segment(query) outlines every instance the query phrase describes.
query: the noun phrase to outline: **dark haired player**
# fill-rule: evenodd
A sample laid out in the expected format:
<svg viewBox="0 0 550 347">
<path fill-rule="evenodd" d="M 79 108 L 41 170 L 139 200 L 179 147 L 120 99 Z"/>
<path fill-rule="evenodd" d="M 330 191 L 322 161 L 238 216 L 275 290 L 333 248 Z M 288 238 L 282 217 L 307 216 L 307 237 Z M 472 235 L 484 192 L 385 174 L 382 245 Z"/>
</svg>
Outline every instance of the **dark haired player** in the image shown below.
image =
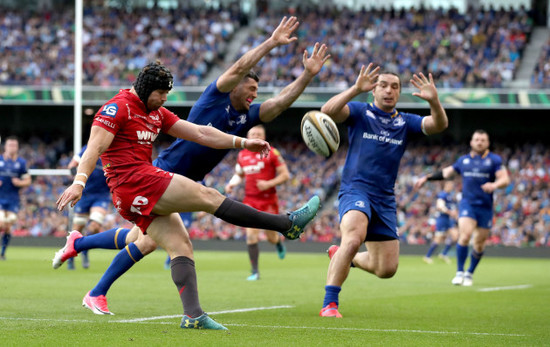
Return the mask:
<svg viewBox="0 0 550 347">
<path fill-rule="evenodd" d="M 415 188 L 419 188 L 428 180 L 439 180 L 451 178 L 458 173 L 462 178 L 462 198 L 459 204 L 459 214 L 458 225 L 459 235 L 456 247 L 457 259 L 457 271 L 455 276 L 452 280 L 452 285 L 473 286 L 473 274 L 484 253 L 485 242 L 489 236 L 493 217 L 493 192 L 497 189 L 506 187 L 510 182 L 509 176 L 500 156 L 489 151 L 489 134 L 483 130 L 477 130 L 473 133 L 470 143 L 471 148 L 470 153 L 462 156 L 451 166 L 446 167 L 442 170 L 421 178 L 415 183 Z M 473 247 L 470 258 L 470 266 L 467 272 L 464 272 L 464 266 L 468 253 L 469 242 L 473 234 Z"/>
<path fill-rule="evenodd" d="M 413 94 L 428 102 L 431 110 L 431 116 L 421 117 L 417 115 L 397 111 L 395 107 L 401 93 L 401 83 L 398 75 L 388 72 L 379 73 L 379 67 L 373 68 L 373 64 L 369 64 L 367 68 L 362 67 L 355 84 L 348 89 L 330 99 L 320 110 L 338 122 L 345 122 L 348 128 L 350 143 L 342 177 L 339 199 L 340 228 L 342 235 L 340 246 L 331 246 L 329 250 L 330 264 L 328 269 L 323 306 L 319 315 L 325 317 L 342 317 L 338 310 L 340 288 L 348 276 L 351 264 L 381 278 L 390 278 L 396 273 L 399 259 L 399 244 L 397 230 L 396 205 L 394 187 L 400 161 L 410 135 L 422 132 L 427 135 L 442 132 L 448 125 L 448 119 L 439 99 L 432 76 L 426 77 L 422 74 L 414 75 L 411 83 L 420 90 Z M 372 90 L 374 99 L 372 104 L 351 101 L 354 97 Z M 358 253 L 360 246 L 364 243 L 368 252 Z"/>
</svg>

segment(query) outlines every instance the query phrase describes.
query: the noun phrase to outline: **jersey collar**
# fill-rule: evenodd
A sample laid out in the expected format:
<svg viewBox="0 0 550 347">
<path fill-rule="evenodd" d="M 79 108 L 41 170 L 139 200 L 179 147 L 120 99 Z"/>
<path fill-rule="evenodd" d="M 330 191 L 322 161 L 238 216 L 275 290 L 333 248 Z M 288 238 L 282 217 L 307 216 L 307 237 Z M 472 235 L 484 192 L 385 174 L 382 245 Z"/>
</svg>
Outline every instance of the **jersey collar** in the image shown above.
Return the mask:
<svg viewBox="0 0 550 347">
<path fill-rule="evenodd" d="M 490 151 L 488 149 L 481 155 L 479 156 L 483 159 L 485 159 L 487 157 Z M 473 158 L 477 156 L 477 155 L 473 153 L 475 152 L 470 152 L 470 157 Z"/>
<path fill-rule="evenodd" d="M 374 101 L 373 103 L 370 103 L 370 105 L 378 116 L 384 116 L 392 118 L 396 117 L 399 113 L 396 109 L 389 113 L 385 112 L 374 105 Z"/>
</svg>

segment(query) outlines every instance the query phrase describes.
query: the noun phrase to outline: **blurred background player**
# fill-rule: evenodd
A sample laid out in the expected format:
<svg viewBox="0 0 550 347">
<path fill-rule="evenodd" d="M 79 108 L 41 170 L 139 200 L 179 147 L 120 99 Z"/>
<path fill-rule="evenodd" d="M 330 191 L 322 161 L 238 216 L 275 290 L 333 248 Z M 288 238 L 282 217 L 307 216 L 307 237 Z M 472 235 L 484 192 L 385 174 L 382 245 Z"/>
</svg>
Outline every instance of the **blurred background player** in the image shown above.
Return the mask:
<svg viewBox="0 0 550 347">
<path fill-rule="evenodd" d="M 259 104 L 252 104 L 257 95 L 259 77 L 251 70 L 261 58 L 277 47 L 294 42 L 297 38 L 291 36 L 299 25 L 295 17 L 284 17 L 268 39 L 242 56 L 226 71 L 206 88 L 192 108 L 187 119 L 191 123 L 211 126 L 232 135 L 244 136 L 250 128 L 260 123 L 270 122 L 291 106 L 321 69 L 330 56 L 325 45 L 315 44 L 310 56 L 306 50 L 302 54 L 303 72 L 291 83 L 282 89 L 278 95 Z M 82 237 L 75 233 L 73 238 L 68 238 L 65 246 L 56 253 L 52 262 L 54 269 L 59 267 L 68 259 L 85 249 L 98 248 L 119 249 L 125 243 L 129 246 L 134 245 L 139 252 L 139 257 L 132 257 L 124 250 L 120 251 L 95 287 L 90 292 L 91 298 L 99 298 L 105 303 L 103 311 L 108 312 L 105 296 L 114 281 L 127 271 L 138 261 L 157 248 L 157 244 L 148 236 L 141 233 L 135 226 L 131 231 L 123 229 L 115 229 L 96 235 Z M 229 150 L 209 148 L 190 141 L 178 139 L 162 152 L 153 164 L 162 169 L 182 175 L 195 181 L 200 181 L 225 157 Z M 100 238 L 99 242 L 95 242 L 95 238 Z"/>
<path fill-rule="evenodd" d="M 111 198 L 109 187 L 107 185 L 102 166 L 101 159 L 98 159 L 96 166 L 92 173 L 88 178 L 86 186 L 83 192 L 82 199 L 78 201 L 74 208 L 73 229 L 81 233 L 86 226 L 86 235 L 91 235 L 99 233 L 101 231 L 106 214 L 110 204 Z M 72 173 L 76 175 L 76 168 L 87 146 L 85 144 L 79 154 L 74 156 L 68 166 Z M 85 269 L 89 268 L 88 250 L 81 251 L 82 259 L 82 267 Z M 67 268 L 71 270 L 75 268 L 74 263 L 74 257 L 67 260 Z"/>
<path fill-rule="evenodd" d="M 20 206 L 20 199 L 19 192 L 21 188 L 28 187 L 31 183 L 31 177 L 28 173 L 26 160 L 18 156 L 19 148 L 19 142 L 16 136 L 8 136 L 4 146 L 4 152 L 0 160 L 0 231 L 2 234 L 0 260 L 6 260 L 5 256 L 6 250 L 11 238 L 11 230 L 13 225 L 17 220 L 17 216 Z"/>
<path fill-rule="evenodd" d="M 420 178 L 415 184 L 415 188 L 419 188 L 428 180 L 440 180 L 452 178 L 457 172 L 462 178 L 462 198 L 459 204 L 459 214 L 458 225 L 459 235 L 456 248 L 457 258 L 457 272 L 452 281 L 453 285 L 473 286 L 472 276 L 484 253 L 485 243 L 489 236 L 493 218 L 493 192 L 497 189 L 506 187 L 510 182 L 509 176 L 500 156 L 489 151 L 489 134 L 483 130 L 477 130 L 473 133 L 470 143 L 471 148 L 470 153 L 462 156 L 452 165 L 444 168 L 444 169 Z M 468 247 L 473 234 L 473 247 L 470 258 L 470 266 L 467 272 L 464 272 L 464 266 L 468 253 Z"/>
<path fill-rule="evenodd" d="M 340 246 L 333 245 L 329 249 L 330 263 L 328 267 L 324 301 L 319 316 L 341 318 L 338 308 L 341 288 L 349 273 L 351 264 L 380 278 L 391 278 L 396 273 L 399 260 L 399 240 L 397 232 L 396 202 L 394 188 L 400 162 L 410 135 L 420 133 L 428 135 L 441 132 L 448 127 L 447 115 L 439 100 L 437 90 L 431 74 L 427 77 L 422 74 L 414 75 L 411 83 L 419 90 L 413 94 L 429 103 L 431 115 L 426 117 L 397 111 L 395 107 L 400 97 L 401 83 L 399 76 L 391 72 L 381 72 L 371 64 L 362 67 L 354 85 L 330 99 L 320 110 L 339 123 L 343 122 L 348 128 L 349 145 L 338 198 L 339 202 L 340 228 L 342 236 Z M 352 99 L 371 90 L 375 101 L 371 104 L 352 101 Z M 358 253 L 361 244 L 366 244 L 367 252 Z"/>
<path fill-rule="evenodd" d="M 448 181 L 444 183 L 443 190 L 438 193 L 436 201 L 436 211 L 435 230 L 432 242 L 426 254 L 423 258 L 424 262 L 431 264 L 433 263 L 432 255 L 441 243 L 445 241 L 445 246 L 439 257 L 447 263 L 451 261 L 447 255 L 456 237 L 455 222 L 458 217 L 455 200 L 453 195 L 454 185 L 454 181 Z"/>
<path fill-rule="evenodd" d="M 243 203 L 262 211 L 277 214 L 279 213 L 279 203 L 275 187 L 289 180 L 290 174 L 284 159 L 278 150 L 272 147 L 268 156 L 263 158 L 255 153 L 245 149 L 239 152 L 235 170 L 236 172 L 225 187 L 225 193 L 232 193 L 234 187 L 241 183 L 244 177 L 245 183 L 245 190 Z M 253 281 L 260 279 L 258 266 L 259 258 L 259 247 L 258 245 L 260 230 L 252 228 L 246 228 L 246 239 L 249 257 L 252 268 L 252 273 L 246 280 Z M 286 251 L 279 233 L 269 230 L 264 230 L 268 241 L 276 246 L 278 255 L 280 259 L 284 259 Z M 265 129 L 263 125 L 257 125 L 248 131 L 247 138 L 252 139 L 266 139 Z"/>
</svg>

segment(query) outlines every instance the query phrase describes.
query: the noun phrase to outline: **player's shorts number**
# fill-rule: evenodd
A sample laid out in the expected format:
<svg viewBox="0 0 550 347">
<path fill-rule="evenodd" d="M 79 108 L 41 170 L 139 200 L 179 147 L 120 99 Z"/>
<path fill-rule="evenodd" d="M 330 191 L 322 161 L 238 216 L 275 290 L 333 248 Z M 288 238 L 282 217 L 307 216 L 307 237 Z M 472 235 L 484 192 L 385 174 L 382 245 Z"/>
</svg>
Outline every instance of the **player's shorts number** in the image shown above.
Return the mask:
<svg viewBox="0 0 550 347">
<path fill-rule="evenodd" d="M 136 197 L 135 197 L 132 203 L 131 210 L 131 212 L 140 214 L 141 216 L 141 206 L 144 206 L 148 204 L 149 202 L 147 198 L 142 196 L 138 196 Z"/>
</svg>

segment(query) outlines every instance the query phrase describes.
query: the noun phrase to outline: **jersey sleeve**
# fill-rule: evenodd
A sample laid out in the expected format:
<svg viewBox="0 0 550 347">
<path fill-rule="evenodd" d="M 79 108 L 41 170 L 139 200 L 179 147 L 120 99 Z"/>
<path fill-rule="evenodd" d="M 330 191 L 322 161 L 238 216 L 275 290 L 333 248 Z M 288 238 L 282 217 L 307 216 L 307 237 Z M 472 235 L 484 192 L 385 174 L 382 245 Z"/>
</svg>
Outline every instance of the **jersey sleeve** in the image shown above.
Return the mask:
<svg viewBox="0 0 550 347">
<path fill-rule="evenodd" d="M 209 108 L 213 106 L 218 104 L 222 104 L 226 102 L 226 96 L 230 93 L 224 93 L 218 90 L 216 83 L 218 79 L 216 79 L 206 88 L 195 104 L 202 108 Z"/>
<path fill-rule="evenodd" d="M 260 119 L 260 110 L 261 104 L 253 104 L 255 105 L 251 105 L 248 114 L 249 120 L 251 125 L 254 126 L 259 124 L 262 123 Z"/>
<path fill-rule="evenodd" d="M 281 154 L 276 148 L 272 148 L 271 154 L 270 156 L 272 157 L 271 160 L 273 164 L 274 167 L 277 167 L 285 164 L 284 158 L 283 158 Z"/>
<path fill-rule="evenodd" d="M 496 155 L 495 155 L 493 159 L 494 164 L 494 168 L 495 172 L 496 172 L 502 169 L 503 167 L 502 158 L 500 156 Z"/>
<path fill-rule="evenodd" d="M 459 173 L 457 174 L 462 174 L 462 166 L 461 164 L 463 160 L 463 157 L 460 157 L 452 166 L 455 172 Z"/>
<path fill-rule="evenodd" d="M 354 101 L 352 101 L 347 103 L 348 108 L 349 106 L 350 113 L 348 118 L 346 119 L 345 123 L 348 127 L 356 123 L 358 117 L 360 117 L 362 109 L 364 108 L 365 104 L 360 102 Z"/>
<path fill-rule="evenodd" d="M 159 110 L 163 118 L 162 126 L 161 130 L 166 133 L 167 133 L 170 128 L 180 119 L 177 115 L 167 109 L 163 107 Z"/>
<path fill-rule="evenodd" d="M 21 177 L 24 175 L 28 174 L 28 172 L 27 161 L 25 159 L 21 158 L 20 174 L 20 178 Z"/>
<path fill-rule="evenodd" d="M 116 134 L 124 123 L 128 120 L 128 110 L 123 104 L 119 104 L 113 101 L 110 101 L 101 107 L 101 109 L 97 112 L 93 122 L 92 126 L 98 126 L 114 134 Z"/>
<path fill-rule="evenodd" d="M 420 115 L 406 113 L 402 113 L 403 117 L 407 118 L 406 119 L 407 127 L 407 131 L 410 133 L 424 133 L 422 127 L 423 117 L 419 116 Z"/>
</svg>

